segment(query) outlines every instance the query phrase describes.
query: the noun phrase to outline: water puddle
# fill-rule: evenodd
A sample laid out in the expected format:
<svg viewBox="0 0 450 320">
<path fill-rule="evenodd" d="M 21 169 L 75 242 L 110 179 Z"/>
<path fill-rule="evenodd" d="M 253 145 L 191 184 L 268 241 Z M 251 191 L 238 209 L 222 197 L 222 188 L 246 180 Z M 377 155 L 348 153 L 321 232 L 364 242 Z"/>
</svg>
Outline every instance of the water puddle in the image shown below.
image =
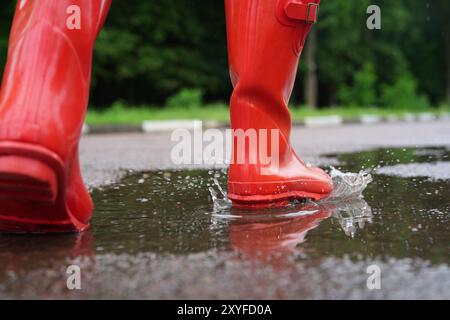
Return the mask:
<svg viewBox="0 0 450 320">
<path fill-rule="evenodd" d="M 98 208 L 93 223 L 97 252 L 148 252 L 176 254 L 187 254 L 215 249 L 227 250 L 236 249 L 236 244 L 231 242 L 230 233 L 234 233 L 237 225 L 239 230 L 261 230 L 276 228 L 278 232 L 277 237 L 298 238 L 296 246 L 304 241 L 301 230 L 292 231 L 291 226 L 297 223 L 302 224 L 305 216 L 317 222 L 316 229 L 311 228 L 308 240 L 302 245 L 319 255 L 332 253 L 324 249 L 334 247 L 333 255 L 343 254 L 394 257 L 419 257 L 437 262 L 448 261 L 449 225 L 443 221 L 449 220 L 450 193 L 449 180 L 436 181 L 426 177 L 414 177 L 406 178 L 377 173 L 380 168 L 407 163 L 418 163 L 432 166 L 434 162 L 447 160 L 448 152 L 444 149 L 434 148 L 430 149 L 395 149 L 371 151 L 348 155 L 337 156 L 342 165 L 331 173 L 338 186 L 333 196 L 318 203 L 294 203 L 284 209 L 250 213 L 232 209 L 226 197 L 226 170 L 165 171 L 131 175 L 118 184 L 93 193 Z M 341 175 L 338 170 L 345 172 L 358 172 L 361 168 L 372 176 L 363 173 L 349 176 Z M 363 198 L 359 194 L 367 187 Z M 353 182 L 353 188 L 349 181 L 344 183 L 345 178 Z M 280 223 L 288 229 L 280 228 Z"/>
<path fill-rule="evenodd" d="M 331 166 L 330 175 L 333 180 L 334 188 L 333 192 L 327 197 L 318 202 L 308 201 L 293 201 L 286 208 L 268 209 L 264 209 L 249 211 L 234 209 L 231 202 L 227 197 L 227 194 L 218 179 L 222 174 L 210 171 L 212 183 L 212 185 L 208 187 L 213 204 L 212 216 L 217 219 L 221 219 L 233 221 L 241 221 L 238 223 L 257 224 L 275 222 L 285 219 L 293 219 L 310 217 L 319 216 L 318 213 L 325 212 L 327 217 L 334 217 L 339 221 L 344 232 L 352 238 L 355 234 L 357 226 L 363 229 L 365 222 L 372 222 L 372 211 L 370 207 L 364 199 L 363 192 L 373 180 L 372 175 L 364 171 L 357 173 L 344 173 Z"/>
<path fill-rule="evenodd" d="M 226 197 L 226 171 L 219 170 L 163 171 L 131 174 L 117 184 L 93 191 L 96 208 L 92 230 L 80 235 L 48 236 L 31 237 L 0 235 L 0 296 L 10 289 L 19 296 L 39 274 L 42 283 L 54 273 L 61 275 L 61 267 L 72 261 L 95 261 L 92 266 L 92 283 L 106 290 L 104 281 L 122 276 L 130 281 L 123 283 L 122 294 L 157 297 L 173 294 L 177 297 L 190 297 L 197 285 L 207 297 L 230 297 L 217 292 L 240 292 L 244 282 L 241 267 L 236 261 L 251 261 L 262 264 L 247 275 L 249 280 L 262 271 L 264 280 L 271 273 L 263 268 L 267 266 L 287 273 L 280 278 L 285 285 L 280 284 L 287 297 L 336 297 L 337 287 L 342 288 L 342 283 L 326 290 L 321 283 L 327 277 L 349 278 L 347 294 L 356 287 L 352 273 L 361 274 L 358 284 L 365 283 L 365 269 L 368 263 L 374 262 L 398 273 L 405 269 L 405 282 L 417 276 L 417 272 L 424 272 L 424 277 L 447 279 L 450 274 L 450 179 L 437 179 L 421 174 L 397 175 L 384 169 L 402 165 L 413 164 L 430 167 L 438 163 L 447 163 L 450 152 L 445 148 L 401 149 L 382 149 L 343 155 L 329 155 L 337 158 L 340 164 L 331 173 L 338 187 L 332 196 L 320 202 L 294 203 L 283 209 L 250 213 L 232 209 Z M 289 285 L 300 273 L 311 278 L 317 277 L 310 291 L 301 295 L 295 287 L 289 296 Z M 35 288 L 32 293 L 61 291 L 60 284 L 55 288 L 47 284 L 43 289 Z M 254 291 L 248 296 L 272 298 L 277 296 Z M 164 292 L 157 284 L 169 281 L 174 286 Z M 181 286 L 191 282 L 191 291 L 184 294 Z M 98 288 L 91 287 L 91 296 L 100 295 Z M 364 170 L 361 174 L 345 175 L 340 172 L 358 172 Z M 47 276 L 42 277 L 42 273 L 34 274 L 34 270 L 44 270 Z M 206 290 L 209 282 L 214 289 Z M 433 295 L 440 287 L 431 291 Z"/>
<path fill-rule="evenodd" d="M 231 204 L 226 195 L 226 170 L 207 170 L 170 172 L 166 171 L 147 173 L 130 176 L 119 184 L 102 191 L 94 191 L 94 197 L 98 206 L 93 229 L 96 234 L 97 251 L 106 252 L 151 252 L 177 254 L 187 254 L 215 249 L 233 249 L 233 243 L 230 243 L 230 233 L 245 228 L 252 230 L 256 225 L 258 230 L 283 226 L 290 228 L 298 222 L 302 226 L 287 237 L 299 239 L 293 242 L 292 248 L 303 241 L 307 230 L 302 230 L 304 221 L 318 222 L 332 216 L 341 227 L 345 233 L 353 237 L 359 227 L 372 221 L 372 210 L 362 196 L 362 192 L 372 180 L 371 175 L 363 172 L 356 174 L 345 174 L 333 168 L 331 173 L 337 187 L 331 196 L 319 202 L 293 202 L 286 208 L 251 211 L 245 211 L 232 208 Z M 278 231 L 282 234 L 286 231 L 282 228 Z M 113 233 L 121 236 L 112 238 Z"/>
</svg>

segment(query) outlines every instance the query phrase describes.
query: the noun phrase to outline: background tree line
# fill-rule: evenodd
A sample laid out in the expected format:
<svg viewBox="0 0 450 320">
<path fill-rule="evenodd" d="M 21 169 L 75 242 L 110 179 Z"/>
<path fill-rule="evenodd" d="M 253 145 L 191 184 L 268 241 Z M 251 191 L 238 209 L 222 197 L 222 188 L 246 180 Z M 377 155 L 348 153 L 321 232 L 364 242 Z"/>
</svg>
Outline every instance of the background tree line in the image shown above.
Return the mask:
<svg viewBox="0 0 450 320">
<path fill-rule="evenodd" d="M 293 104 L 325 107 L 338 105 L 345 106 L 369 106 L 407 108 L 416 108 L 447 103 L 450 99 L 450 0 L 376 0 L 322 0 L 319 23 L 310 38 L 304 51 L 298 80 L 293 95 Z M 113 4 L 107 23 L 96 44 L 92 99 L 92 104 L 98 107 L 105 107 L 120 99 L 130 105 L 165 105 L 168 100 L 183 89 L 195 89 L 203 95 L 206 101 L 227 101 L 231 90 L 228 74 L 224 9 L 223 0 L 182 0 L 162 1 L 135 0 L 121 1 L 115 0 Z M 0 66 L 4 66 L 10 26 L 16 1 L 2 1 L 0 5 Z M 382 12 L 382 30 L 368 30 L 366 26 L 366 8 L 372 4 L 380 5 Z"/>
</svg>

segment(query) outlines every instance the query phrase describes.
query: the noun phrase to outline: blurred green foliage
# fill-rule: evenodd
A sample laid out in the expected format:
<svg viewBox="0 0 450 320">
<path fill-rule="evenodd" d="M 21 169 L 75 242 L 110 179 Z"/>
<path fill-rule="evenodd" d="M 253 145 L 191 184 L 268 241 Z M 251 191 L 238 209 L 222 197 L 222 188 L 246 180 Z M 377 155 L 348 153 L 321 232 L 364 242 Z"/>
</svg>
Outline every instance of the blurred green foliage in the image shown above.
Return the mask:
<svg viewBox="0 0 450 320">
<path fill-rule="evenodd" d="M 450 26 L 450 0 L 322 0 L 320 18 L 317 27 L 317 47 L 315 59 L 318 67 L 319 104 L 324 107 L 337 105 L 374 107 L 422 108 L 428 104 L 437 105 L 445 101 L 450 94 L 449 84 Z M 224 5 L 222 0 L 151 0 L 135 0 L 121 1 L 115 0 L 105 27 L 96 44 L 93 80 L 92 105 L 97 106 L 109 106 L 116 101 L 122 101 L 121 105 L 156 105 L 170 107 L 193 106 L 214 101 L 228 101 L 231 89 L 228 73 Z M 0 64 L 5 63 L 7 42 L 15 1 L 2 1 L 0 5 Z M 382 30 L 367 30 L 366 25 L 366 8 L 372 4 L 380 5 L 382 12 Z M 294 90 L 292 103 L 298 105 L 303 104 L 303 82 L 298 80 Z M 299 77 L 303 78 L 308 67 L 302 64 Z"/>
<path fill-rule="evenodd" d="M 167 99 L 166 107 L 174 109 L 179 108 L 195 109 L 203 105 L 203 92 L 199 89 L 182 89 L 179 93 Z"/>
<path fill-rule="evenodd" d="M 11 20 L 14 10 L 14 1 L 1 1 L 0 4 L 0 74 L 2 73 L 4 64 L 6 59 L 7 53 L 8 37 L 10 28 Z"/>
<path fill-rule="evenodd" d="M 186 0 L 162 1 L 130 0 L 128 1 L 114 1 L 108 19 L 106 26 L 97 41 L 95 55 L 95 66 L 93 72 L 94 104 L 107 104 L 118 98 L 126 100 L 129 104 L 158 104 L 163 105 L 168 97 L 178 94 L 183 88 L 201 88 L 209 99 L 222 99 L 230 89 L 227 64 L 224 9 L 222 1 Z M 113 91 L 115 96 L 110 95 Z"/>
<path fill-rule="evenodd" d="M 429 102 L 426 96 L 417 94 L 417 84 L 415 80 L 412 75 L 408 74 L 404 74 L 396 79 L 393 85 L 383 85 L 382 88 L 381 102 L 383 106 L 394 107 L 400 109 L 423 109 L 429 107 Z"/>
<path fill-rule="evenodd" d="M 374 106 L 376 103 L 375 87 L 376 85 L 376 76 L 374 68 L 371 63 L 366 63 L 363 67 L 363 69 L 356 72 L 354 75 L 353 83 L 348 85 L 349 84 L 344 84 L 339 87 L 338 95 L 340 103 L 344 105 L 351 106 L 355 105 L 358 106 Z"/>
</svg>

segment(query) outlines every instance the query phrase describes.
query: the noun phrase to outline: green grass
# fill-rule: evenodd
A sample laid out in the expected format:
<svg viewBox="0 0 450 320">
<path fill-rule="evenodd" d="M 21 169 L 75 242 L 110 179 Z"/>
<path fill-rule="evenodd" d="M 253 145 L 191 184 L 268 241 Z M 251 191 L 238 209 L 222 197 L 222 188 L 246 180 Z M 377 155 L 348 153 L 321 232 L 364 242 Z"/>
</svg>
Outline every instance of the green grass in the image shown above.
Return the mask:
<svg viewBox="0 0 450 320">
<path fill-rule="evenodd" d="M 184 109 L 182 108 L 169 108 L 141 107 L 120 107 L 116 106 L 102 111 L 93 110 L 88 112 L 87 119 L 87 123 L 91 125 L 94 124 L 139 124 L 146 120 L 157 120 L 190 119 L 228 121 L 229 115 L 229 111 L 226 105 L 218 104 L 201 107 Z"/>
<path fill-rule="evenodd" d="M 171 108 L 141 107 L 127 107 L 117 104 L 110 108 L 103 111 L 92 110 L 88 112 L 87 121 L 88 125 L 121 124 L 139 124 L 146 120 L 200 119 L 206 121 L 211 120 L 225 122 L 229 122 L 229 110 L 227 105 L 222 103 L 193 108 Z M 437 114 L 450 111 L 448 107 L 433 108 L 417 110 L 379 109 L 373 108 L 330 108 L 317 110 L 313 110 L 305 107 L 290 107 L 292 118 L 294 122 L 302 120 L 306 117 L 315 116 L 340 115 L 345 119 L 357 118 L 358 116 L 367 114 L 385 117 L 389 115 L 395 115 L 399 116 L 407 113 L 430 112 Z"/>
</svg>

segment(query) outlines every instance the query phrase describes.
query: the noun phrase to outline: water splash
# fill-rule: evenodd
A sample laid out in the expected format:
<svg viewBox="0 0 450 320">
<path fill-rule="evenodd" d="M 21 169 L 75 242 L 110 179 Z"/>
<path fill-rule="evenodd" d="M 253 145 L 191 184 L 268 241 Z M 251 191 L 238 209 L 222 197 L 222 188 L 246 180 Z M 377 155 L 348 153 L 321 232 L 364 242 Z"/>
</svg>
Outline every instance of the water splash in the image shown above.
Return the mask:
<svg viewBox="0 0 450 320">
<path fill-rule="evenodd" d="M 319 204 L 331 204 L 333 213 L 332 216 L 337 219 L 343 230 L 347 236 L 354 237 L 358 228 L 363 229 L 366 223 L 372 223 L 372 210 L 371 208 L 364 199 L 363 194 L 364 191 L 373 180 L 372 175 L 369 173 L 363 170 L 358 173 L 344 173 L 333 167 L 331 167 L 330 175 L 333 181 L 334 188 L 331 194 L 327 197 L 319 202 Z"/>
<path fill-rule="evenodd" d="M 344 173 L 333 167 L 331 167 L 330 175 L 333 181 L 334 188 L 331 194 L 326 198 L 321 201 L 327 201 L 351 199 L 361 198 L 364 191 L 367 187 L 373 180 L 373 179 L 370 173 L 363 171 L 358 172 L 360 173 Z"/>
<path fill-rule="evenodd" d="M 225 178 L 226 172 L 220 172 L 210 171 L 211 181 L 209 189 L 213 204 L 213 217 L 220 220 L 255 219 L 262 221 L 270 219 L 279 219 L 294 218 L 314 214 L 321 210 L 327 210 L 331 212 L 331 216 L 337 219 L 345 234 L 351 237 L 354 237 L 358 228 L 363 229 L 365 224 L 372 222 L 372 212 L 371 208 L 363 198 L 363 192 L 373 180 L 370 173 L 363 171 L 356 173 L 344 173 L 331 166 L 330 176 L 332 177 L 334 188 L 333 192 L 327 197 L 317 202 L 309 201 L 293 201 L 288 206 L 283 208 L 260 210 L 257 212 L 243 212 L 232 208 L 232 202 L 227 198 L 227 193 L 219 181 L 220 178 Z"/>
<path fill-rule="evenodd" d="M 231 201 L 228 198 L 227 193 L 222 187 L 218 179 L 223 175 L 219 172 L 209 171 L 209 175 L 211 176 L 212 184 L 208 188 L 213 202 L 215 211 L 218 211 L 230 209 L 232 205 Z"/>
</svg>

